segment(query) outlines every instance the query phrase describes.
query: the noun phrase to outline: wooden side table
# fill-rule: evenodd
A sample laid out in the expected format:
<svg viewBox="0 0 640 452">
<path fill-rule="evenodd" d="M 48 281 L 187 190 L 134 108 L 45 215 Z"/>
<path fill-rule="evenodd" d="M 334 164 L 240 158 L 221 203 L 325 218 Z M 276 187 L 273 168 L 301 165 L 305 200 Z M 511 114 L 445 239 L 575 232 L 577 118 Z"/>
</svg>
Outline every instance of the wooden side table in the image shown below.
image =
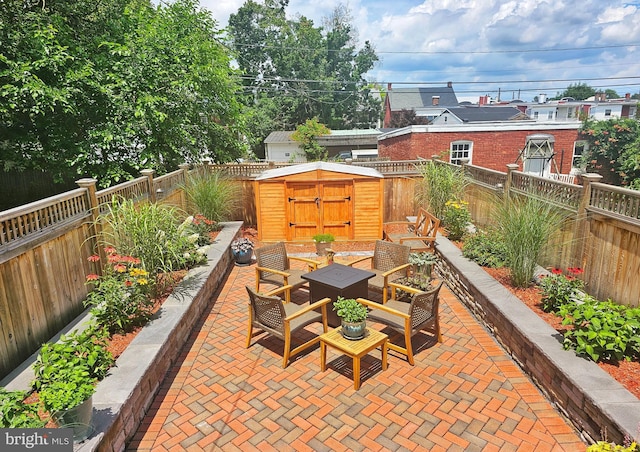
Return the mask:
<svg viewBox="0 0 640 452">
<path fill-rule="evenodd" d="M 341 327 L 339 327 L 320 335 L 321 357 L 321 370 L 323 373 L 326 369 L 326 353 L 327 345 L 331 346 L 337 349 L 353 359 L 354 389 L 358 390 L 361 384 L 360 375 L 360 364 L 361 358 L 377 347 L 381 347 L 381 353 L 382 369 L 386 370 L 388 366 L 387 359 L 387 352 L 388 348 L 387 343 L 388 339 L 387 335 L 378 331 L 367 328 L 367 332 L 364 338 L 359 340 L 350 340 L 343 337 L 341 333 Z"/>
</svg>

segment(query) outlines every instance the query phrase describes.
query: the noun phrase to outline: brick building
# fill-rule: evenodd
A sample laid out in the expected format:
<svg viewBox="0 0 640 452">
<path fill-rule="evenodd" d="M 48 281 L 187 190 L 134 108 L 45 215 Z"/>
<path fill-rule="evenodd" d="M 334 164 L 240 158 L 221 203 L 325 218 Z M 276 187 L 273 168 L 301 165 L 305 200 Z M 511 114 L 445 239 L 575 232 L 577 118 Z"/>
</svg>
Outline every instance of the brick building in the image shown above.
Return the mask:
<svg viewBox="0 0 640 452">
<path fill-rule="evenodd" d="M 559 173 L 568 174 L 577 164 L 585 144 L 579 140 L 578 132 L 581 123 L 542 123 L 530 121 L 510 121 L 498 123 L 476 123 L 472 124 L 411 126 L 386 132 L 378 137 L 378 153 L 380 157 L 388 157 L 392 160 L 412 160 L 420 158 L 430 158 L 434 155 L 439 155 L 442 159 L 455 163 L 464 158 L 468 158 L 470 164 L 505 172 L 505 166 L 510 163 L 518 163 L 521 170 L 546 176 L 550 173 Z"/>
</svg>

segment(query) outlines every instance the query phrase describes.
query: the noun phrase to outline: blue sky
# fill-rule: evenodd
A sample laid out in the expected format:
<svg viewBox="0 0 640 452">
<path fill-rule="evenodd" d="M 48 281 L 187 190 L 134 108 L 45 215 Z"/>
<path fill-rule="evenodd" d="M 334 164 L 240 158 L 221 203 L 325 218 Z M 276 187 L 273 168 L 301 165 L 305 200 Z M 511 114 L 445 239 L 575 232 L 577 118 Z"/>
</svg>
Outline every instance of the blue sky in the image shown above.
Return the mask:
<svg viewBox="0 0 640 452">
<path fill-rule="evenodd" d="M 351 11 L 360 41 L 370 40 L 381 60 L 376 68 L 367 74 L 367 80 L 383 83 L 394 83 L 393 87 L 442 86 L 451 80 L 459 100 L 477 101 L 479 96 L 488 94 L 494 98 L 532 100 L 534 96 L 544 93 L 551 97 L 564 90 L 570 83 L 585 83 L 595 88 L 613 88 L 619 95 L 640 93 L 640 2 L 612 0 L 511 0 L 507 1 L 487 0 L 348 0 L 291 0 L 286 12 L 290 17 L 300 14 L 312 19 L 317 26 L 340 3 L 346 4 Z M 209 10 L 222 27 L 226 26 L 230 14 L 237 12 L 245 0 L 200 0 L 200 5 Z"/>
</svg>

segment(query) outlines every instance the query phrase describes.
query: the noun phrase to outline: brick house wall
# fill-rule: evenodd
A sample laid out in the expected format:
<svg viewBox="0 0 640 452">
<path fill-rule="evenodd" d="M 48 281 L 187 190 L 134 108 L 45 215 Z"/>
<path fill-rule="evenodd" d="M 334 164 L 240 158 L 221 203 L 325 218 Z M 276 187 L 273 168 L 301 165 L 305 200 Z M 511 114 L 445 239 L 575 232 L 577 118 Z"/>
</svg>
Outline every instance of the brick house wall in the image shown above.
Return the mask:
<svg viewBox="0 0 640 452">
<path fill-rule="evenodd" d="M 388 157 L 392 160 L 413 160 L 419 158 L 430 158 L 434 155 L 440 155 L 443 160 L 449 161 L 449 152 L 452 141 L 473 141 L 472 158 L 471 164 L 504 172 L 506 164 L 518 163 L 522 170 L 522 162 L 518 157 L 526 142 L 526 136 L 534 134 L 548 134 L 554 137 L 555 162 L 560 173 L 570 173 L 574 144 L 578 139 L 578 124 L 572 128 L 562 129 L 540 129 L 539 127 L 523 128 L 519 130 L 462 130 L 456 127 L 453 131 L 443 130 L 444 127 L 434 128 L 428 127 L 414 127 L 407 129 L 405 133 L 382 135 L 378 142 L 378 157 Z"/>
</svg>

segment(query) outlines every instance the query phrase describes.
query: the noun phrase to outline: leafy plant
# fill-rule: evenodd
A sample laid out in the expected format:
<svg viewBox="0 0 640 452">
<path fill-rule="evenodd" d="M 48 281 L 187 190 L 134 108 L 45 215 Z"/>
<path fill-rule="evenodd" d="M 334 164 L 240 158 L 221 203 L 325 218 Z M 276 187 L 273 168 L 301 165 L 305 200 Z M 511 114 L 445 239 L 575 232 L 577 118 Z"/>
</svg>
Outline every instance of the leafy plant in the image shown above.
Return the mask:
<svg viewBox="0 0 640 452">
<path fill-rule="evenodd" d="M 515 287 L 528 287 L 532 282 L 536 267 L 543 253 L 545 247 L 551 238 L 561 227 L 568 217 L 568 213 L 550 203 L 528 196 L 519 196 L 497 201 L 494 206 L 494 216 L 497 230 L 505 246 L 506 256 L 506 263 L 510 270 L 511 282 Z"/>
<path fill-rule="evenodd" d="M 339 296 L 333 304 L 333 310 L 336 311 L 337 315 L 346 322 L 355 323 L 366 320 L 368 313 L 367 308 L 352 298 L 346 298 Z"/>
<path fill-rule="evenodd" d="M 588 356 L 594 361 L 604 360 L 616 362 L 622 359 L 636 358 L 640 356 L 640 308 L 629 308 L 623 305 L 619 305 L 609 300 L 604 302 L 596 300 L 592 297 L 586 296 L 582 303 L 573 303 L 562 306 L 559 311 L 564 318 L 563 324 L 572 326 L 564 335 L 564 345 L 565 349 L 574 348 L 578 355 Z"/>
<path fill-rule="evenodd" d="M 605 441 L 598 441 L 598 442 L 587 447 L 586 451 L 589 452 L 637 452 L 639 449 L 638 444 L 634 441 L 627 445 L 620 445 L 612 443 Z"/>
<path fill-rule="evenodd" d="M 27 396 L 27 391 L 8 391 L 4 388 L 0 387 L 0 428 L 43 428 L 46 424 L 46 419 L 41 419 L 39 415 L 39 404 L 35 402 L 31 403 L 24 403 Z"/>
<path fill-rule="evenodd" d="M 312 237 L 313 241 L 319 243 L 330 243 L 336 240 L 333 234 L 328 233 L 324 233 L 322 234 L 317 234 Z"/>
<path fill-rule="evenodd" d="M 430 212 L 438 218 L 443 219 L 447 201 L 457 199 L 463 199 L 465 188 L 469 182 L 462 167 L 441 162 L 427 161 L 426 163 L 416 166 L 421 176 L 416 186 L 416 201 L 421 205 L 425 205 Z"/>
<path fill-rule="evenodd" d="M 562 306 L 570 303 L 574 303 L 582 298 L 581 291 L 584 287 L 584 282 L 576 277 L 584 272 L 579 268 L 567 268 L 569 275 L 565 275 L 561 269 L 552 269 L 551 274 L 547 276 L 543 276 L 539 284 L 540 290 L 542 294 L 542 309 L 546 312 L 555 312 Z"/>
<path fill-rule="evenodd" d="M 95 286 L 84 301 L 84 306 L 92 306 L 91 312 L 97 323 L 105 328 L 111 333 L 128 331 L 131 327 L 142 324 L 150 318 L 154 302 L 149 293 L 149 285 L 148 272 L 138 267 L 140 260 L 130 256 L 123 256 L 118 254 L 115 249 L 108 247 L 105 250 L 108 262 L 103 269 L 102 276 L 95 274 L 87 275 L 87 283 Z M 87 258 L 93 262 L 99 261 L 100 257 L 96 255 Z"/>
<path fill-rule="evenodd" d="M 181 186 L 186 196 L 188 203 L 188 210 L 197 217 L 200 215 L 211 221 L 218 222 L 229 220 L 237 207 L 241 198 L 240 186 L 220 171 L 207 171 L 206 168 L 201 168 L 193 174 L 189 176 L 187 182 Z"/>
<path fill-rule="evenodd" d="M 449 232 L 448 238 L 455 241 L 460 240 L 467 231 L 467 227 L 471 222 L 471 215 L 468 209 L 468 202 L 462 201 L 449 200 L 445 204 L 445 208 L 443 216 L 443 224 Z"/>
<path fill-rule="evenodd" d="M 292 140 L 299 142 L 302 149 L 308 161 L 326 160 L 328 156 L 326 149 L 318 144 L 317 137 L 330 134 L 331 130 L 325 125 L 319 122 L 318 117 L 313 117 L 315 118 L 307 119 L 304 124 L 299 124 L 291 136 Z"/>
<path fill-rule="evenodd" d="M 504 266 L 507 258 L 507 252 L 505 244 L 495 229 L 490 229 L 481 231 L 466 236 L 463 245 L 462 250 L 463 256 L 474 261 L 481 266 L 493 268 L 499 268 Z"/>
<path fill-rule="evenodd" d="M 91 397 L 94 393 L 96 389 L 95 385 L 96 381 L 91 381 L 83 373 L 75 371 L 67 371 L 61 379 L 52 382 L 41 390 L 38 394 L 40 400 L 47 411 L 53 414 L 71 409 L 79 405 Z"/>
<path fill-rule="evenodd" d="M 238 253 L 244 253 L 249 251 L 253 249 L 254 245 L 250 239 L 242 237 L 235 240 L 231 243 L 231 248 L 233 252 Z"/>
<path fill-rule="evenodd" d="M 191 221 L 182 221 L 184 214 L 174 207 L 153 203 L 144 202 L 136 204 L 131 200 L 114 197 L 108 207 L 108 212 L 100 216 L 100 220 L 106 224 L 104 231 L 104 239 L 105 245 L 117 249 L 123 254 L 138 257 L 144 269 L 155 279 L 159 273 L 168 273 L 194 265 L 194 258 L 196 263 L 201 261 L 196 252 L 196 245 L 197 237 L 187 233 Z"/>
<path fill-rule="evenodd" d="M 103 328 L 89 327 L 81 332 L 74 330 L 71 334 L 63 335 L 57 343 L 46 343 L 42 345 L 39 355 L 33 366 L 35 374 L 35 379 L 32 385 L 34 389 L 39 390 L 51 384 L 55 381 L 62 380 L 77 376 L 81 376 L 87 381 L 93 382 L 102 379 L 106 376 L 109 369 L 115 362 L 107 347 L 107 331 Z"/>
</svg>

